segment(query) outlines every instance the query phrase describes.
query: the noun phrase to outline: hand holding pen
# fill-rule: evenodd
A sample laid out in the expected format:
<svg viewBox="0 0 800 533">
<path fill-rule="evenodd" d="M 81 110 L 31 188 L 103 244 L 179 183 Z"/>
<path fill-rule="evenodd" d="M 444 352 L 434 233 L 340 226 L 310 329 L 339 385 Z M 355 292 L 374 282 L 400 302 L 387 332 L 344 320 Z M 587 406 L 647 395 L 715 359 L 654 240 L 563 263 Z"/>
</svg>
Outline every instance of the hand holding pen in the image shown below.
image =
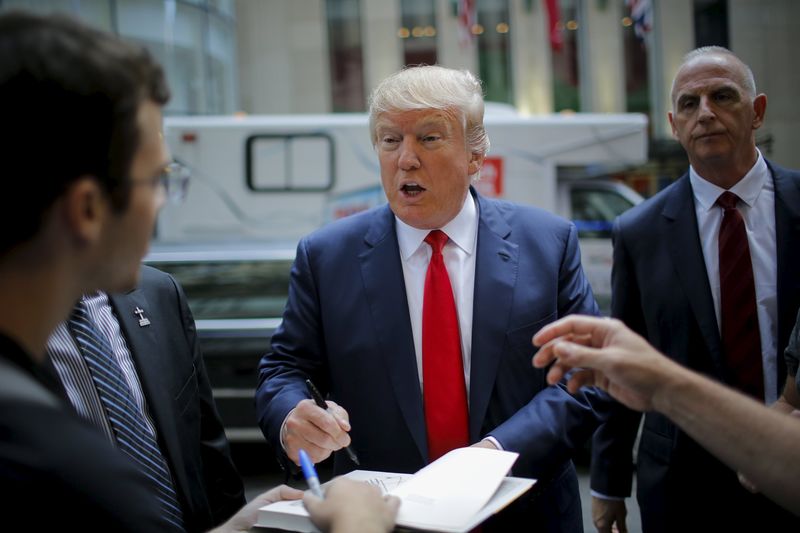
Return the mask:
<svg viewBox="0 0 800 533">
<path fill-rule="evenodd" d="M 349 424 L 347 411 L 333 401 L 325 402 L 319 392 L 313 392 L 307 384 L 309 396 L 317 398 L 299 401 L 284 420 L 281 430 L 280 439 L 285 452 L 290 459 L 300 465 L 299 449 L 304 449 L 309 457 L 314 463 L 318 463 L 329 457 L 331 453 L 350 445 L 351 441 L 348 433 L 351 429 Z"/>
<path fill-rule="evenodd" d="M 317 405 L 319 407 L 327 411 L 329 410 L 328 406 L 321 394 L 310 379 L 306 379 L 305 381 L 310 394 Z M 357 465 L 361 465 L 355 453 L 349 445 L 344 448 L 352 462 Z"/>
</svg>

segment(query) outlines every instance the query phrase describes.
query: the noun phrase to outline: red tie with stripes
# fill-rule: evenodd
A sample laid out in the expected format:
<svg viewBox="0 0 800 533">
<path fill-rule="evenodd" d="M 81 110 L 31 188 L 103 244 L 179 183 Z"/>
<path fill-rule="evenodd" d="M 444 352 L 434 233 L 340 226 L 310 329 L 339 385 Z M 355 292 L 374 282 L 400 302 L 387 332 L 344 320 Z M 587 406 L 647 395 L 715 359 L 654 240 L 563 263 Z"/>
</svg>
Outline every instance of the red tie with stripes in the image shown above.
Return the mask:
<svg viewBox="0 0 800 533">
<path fill-rule="evenodd" d="M 449 237 L 439 229 L 429 233 L 425 240 L 432 248 L 432 254 L 425 279 L 422 324 L 423 396 L 430 462 L 451 450 L 468 445 L 468 414 L 465 383 L 457 313 L 450 280 L 444 262 L 442 250 Z"/>
<path fill-rule="evenodd" d="M 764 392 L 762 358 L 754 279 L 751 259 L 744 221 L 737 207 L 739 197 L 727 190 L 719 196 L 716 203 L 724 209 L 719 235 L 719 266 L 720 288 L 721 327 L 723 349 L 726 363 L 731 373 L 732 385 L 760 400 L 764 400 Z"/>
</svg>

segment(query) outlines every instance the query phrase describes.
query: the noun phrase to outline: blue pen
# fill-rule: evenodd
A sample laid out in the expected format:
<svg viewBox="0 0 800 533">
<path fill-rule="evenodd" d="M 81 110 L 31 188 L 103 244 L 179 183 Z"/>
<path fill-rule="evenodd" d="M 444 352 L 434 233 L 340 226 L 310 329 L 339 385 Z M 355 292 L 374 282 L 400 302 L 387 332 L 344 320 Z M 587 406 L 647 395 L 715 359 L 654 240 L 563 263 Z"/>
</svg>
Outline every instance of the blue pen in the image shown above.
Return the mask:
<svg viewBox="0 0 800 533">
<path fill-rule="evenodd" d="M 306 450 L 300 449 L 299 454 L 300 464 L 305 478 L 313 494 L 322 500 L 324 497 L 317 474 L 314 467 L 313 463 L 305 451 Z"/>
</svg>

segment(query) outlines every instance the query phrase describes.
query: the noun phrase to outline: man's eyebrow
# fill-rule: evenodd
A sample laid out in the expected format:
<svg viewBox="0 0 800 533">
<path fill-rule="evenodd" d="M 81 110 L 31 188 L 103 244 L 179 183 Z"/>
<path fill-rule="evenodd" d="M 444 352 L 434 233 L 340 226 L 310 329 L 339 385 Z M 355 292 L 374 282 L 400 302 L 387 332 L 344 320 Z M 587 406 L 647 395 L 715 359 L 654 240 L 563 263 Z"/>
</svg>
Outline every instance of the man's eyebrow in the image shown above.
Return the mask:
<svg viewBox="0 0 800 533">
<path fill-rule="evenodd" d="M 380 119 L 376 121 L 375 128 L 376 131 L 382 131 L 394 129 L 398 128 L 394 123 L 384 120 Z"/>
<path fill-rule="evenodd" d="M 432 128 L 441 128 L 447 134 L 450 130 L 450 123 L 445 117 L 438 115 L 426 118 L 417 124 L 417 129 Z"/>
</svg>

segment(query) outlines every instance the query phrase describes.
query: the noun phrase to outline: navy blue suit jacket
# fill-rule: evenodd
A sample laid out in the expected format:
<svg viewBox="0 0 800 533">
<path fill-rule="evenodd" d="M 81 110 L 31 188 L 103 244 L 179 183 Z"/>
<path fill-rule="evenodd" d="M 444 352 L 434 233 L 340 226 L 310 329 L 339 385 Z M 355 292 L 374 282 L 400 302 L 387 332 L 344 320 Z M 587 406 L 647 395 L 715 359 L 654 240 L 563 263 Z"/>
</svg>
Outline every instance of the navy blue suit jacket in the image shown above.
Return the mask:
<svg viewBox="0 0 800 533">
<path fill-rule="evenodd" d="M 272 445 L 280 451 L 279 431 L 284 418 L 298 402 L 308 397 L 303 380 L 309 376 L 330 398 L 344 407 L 350 415 L 352 445 L 361 460 L 361 468 L 412 473 L 426 464 L 427 448 L 423 406 L 394 217 L 387 205 L 335 222 L 304 238 L 298 245 L 283 322 L 272 338 L 272 350 L 260 361 L 256 408 L 261 428 Z M 607 396 L 592 389 L 573 397 L 561 386 L 547 387 L 544 370 L 533 369 L 531 337 L 544 325 L 568 313 L 598 313 L 594 298 L 581 268 L 576 229 L 572 224 L 538 209 L 482 198 L 472 191 L 478 202 L 479 218 L 473 311 L 469 428 L 471 443 L 491 433 L 506 449 L 522 453 L 514 469 L 516 475 L 537 477 L 556 494 L 557 504 L 546 511 L 563 524 L 575 519 L 574 508 L 563 500 L 578 499 L 576 479 L 569 456 L 595 431 L 599 410 L 607 404 Z M 355 468 L 345 454 L 337 453 L 333 462 L 336 474 Z"/>
<path fill-rule="evenodd" d="M 692 189 L 687 173 L 675 183 L 644 203 L 620 216 L 614 226 L 614 265 L 612 277 L 612 314 L 642 335 L 658 349 L 681 364 L 723 382 L 730 382 L 722 352 L 721 341 L 699 236 Z M 692 517 L 707 517 L 713 530 L 747 530 L 745 519 L 753 517 L 755 530 L 770 530 L 766 517 L 784 514 L 741 489 L 734 473 L 710 455 L 665 417 L 657 413 L 646 413 L 637 461 L 637 484 L 643 526 L 646 531 L 671 531 L 700 526 Z M 780 168 L 768 162 L 774 180 L 777 254 L 778 340 L 779 394 L 787 379 L 783 355 L 800 303 L 800 173 Z M 593 451 L 592 488 L 604 494 L 621 496 L 629 493 L 631 480 L 631 451 L 641 415 L 621 408 L 596 436 Z M 729 528 L 721 520 L 730 520 Z"/>
</svg>

